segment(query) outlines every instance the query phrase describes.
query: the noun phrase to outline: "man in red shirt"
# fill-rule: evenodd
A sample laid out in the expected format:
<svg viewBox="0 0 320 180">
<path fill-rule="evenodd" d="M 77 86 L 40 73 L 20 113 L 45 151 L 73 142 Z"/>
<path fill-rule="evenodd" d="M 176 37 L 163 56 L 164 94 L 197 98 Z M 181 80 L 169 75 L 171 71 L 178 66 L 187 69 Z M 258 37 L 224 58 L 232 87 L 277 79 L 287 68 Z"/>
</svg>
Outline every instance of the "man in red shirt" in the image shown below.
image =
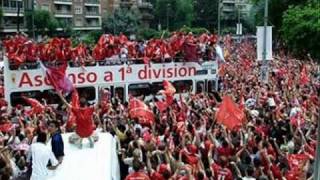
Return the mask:
<svg viewBox="0 0 320 180">
<path fill-rule="evenodd" d="M 72 112 L 75 115 L 76 119 L 76 133 L 70 136 L 69 138 L 69 142 L 73 144 L 74 143 L 79 142 L 79 145 L 78 143 L 80 149 L 82 148 L 82 144 L 83 138 L 88 138 L 90 145 L 91 148 L 95 147 L 94 146 L 94 141 L 97 141 L 98 137 L 95 135 L 93 135 L 94 129 L 93 114 L 98 107 L 98 103 L 97 102 L 95 106 L 88 107 L 86 104 L 86 100 L 83 98 L 80 99 L 80 107 L 74 107 L 69 104 L 62 95 L 63 94 L 59 93 L 58 94 L 63 102 Z"/>
<path fill-rule="evenodd" d="M 138 160 L 134 160 L 136 161 L 133 161 L 133 166 L 132 164 L 134 172 L 134 173 L 128 175 L 125 179 L 126 180 L 150 180 L 149 176 L 145 173 L 141 171 L 143 171 L 143 167 L 142 163 Z"/>
<path fill-rule="evenodd" d="M 215 163 L 212 157 L 212 155 L 213 147 L 211 147 L 209 152 L 208 155 L 208 159 L 211 166 L 211 170 L 214 178 L 214 180 L 233 180 L 233 176 L 231 171 L 228 167 L 227 169 L 228 164 L 228 160 L 225 156 L 221 156 L 220 159 L 220 163 Z"/>
</svg>

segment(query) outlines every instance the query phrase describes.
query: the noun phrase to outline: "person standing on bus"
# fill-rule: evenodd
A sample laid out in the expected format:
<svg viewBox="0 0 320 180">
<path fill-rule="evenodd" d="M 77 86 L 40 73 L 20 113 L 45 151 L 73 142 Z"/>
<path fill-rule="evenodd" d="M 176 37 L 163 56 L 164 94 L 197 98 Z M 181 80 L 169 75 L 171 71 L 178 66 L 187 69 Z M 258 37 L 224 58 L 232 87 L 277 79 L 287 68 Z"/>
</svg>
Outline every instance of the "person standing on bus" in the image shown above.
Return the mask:
<svg viewBox="0 0 320 180">
<path fill-rule="evenodd" d="M 69 139 L 70 143 L 75 143 L 76 141 L 80 142 L 78 144 L 80 149 L 82 148 L 82 144 L 83 138 L 88 138 L 90 145 L 91 148 L 95 147 L 94 146 L 94 141 L 97 141 L 98 136 L 94 135 L 94 125 L 93 116 L 94 112 L 98 109 L 99 104 L 97 103 L 93 106 L 87 106 L 86 100 L 83 98 L 80 99 L 80 106 L 79 108 L 73 107 L 67 102 L 60 92 L 58 94 L 61 99 L 66 106 L 76 115 L 76 130 L 75 134 L 71 135 Z"/>
</svg>

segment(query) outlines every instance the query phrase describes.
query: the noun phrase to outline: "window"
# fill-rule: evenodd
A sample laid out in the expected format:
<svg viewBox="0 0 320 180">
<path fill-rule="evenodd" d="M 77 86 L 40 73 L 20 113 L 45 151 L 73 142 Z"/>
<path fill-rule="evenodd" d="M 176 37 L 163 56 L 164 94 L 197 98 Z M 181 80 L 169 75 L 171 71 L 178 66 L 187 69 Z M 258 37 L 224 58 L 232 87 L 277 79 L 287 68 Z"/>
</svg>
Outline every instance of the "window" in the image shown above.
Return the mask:
<svg viewBox="0 0 320 180">
<path fill-rule="evenodd" d="M 123 103 L 125 99 L 124 98 L 124 94 L 125 90 L 124 92 L 124 87 L 116 87 L 115 90 L 115 94 L 121 101 Z"/>
<path fill-rule="evenodd" d="M 83 26 L 83 22 L 81 18 L 76 18 L 75 21 L 75 26 Z"/>
<path fill-rule="evenodd" d="M 77 88 L 78 94 L 79 94 L 79 98 L 84 98 L 88 101 L 94 101 L 96 99 L 96 95 L 95 88 L 93 87 L 84 87 L 80 88 Z"/>
<path fill-rule="evenodd" d="M 196 86 L 196 93 L 199 94 L 197 93 L 202 93 L 203 92 L 205 88 L 204 83 L 203 81 L 197 81 Z"/>
<path fill-rule="evenodd" d="M 216 81 L 212 80 L 209 80 L 208 83 L 208 91 L 209 93 L 215 91 L 216 91 Z"/>
<path fill-rule="evenodd" d="M 175 81 L 173 84 L 176 90 L 176 93 L 186 93 L 192 90 L 193 88 L 192 89 L 193 85 L 193 81 L 191 80 L 184 80 L 180 81 Z"/>
<path fill-rule="evenodd" d="M 142 83 L 144 84 L 130 84 L 128 88 L 128 94 L 133 96 L 135 97 L 145 95 L 143 96 L 148 96 L 152 93 L 151 92 L 150 84 L 146 83 Z"/>
<path fill-rule="evenodd" d="M 164 89 L 163 84 L 163 82 L 154 82 L 153 84 L 152 82 L 151 89 L 151 93 L 155 95 L 159 92 L 159 91 Z"/>
<path fill-rule="evenodd" d="M 75 14 L 82 14 L 82 7 L 80 6 L 75 6 L 74 9 Z"/>
<path fill-rule="evenodd" d="M 57 104 L 61 103 L 61 101 L 57 94 L 56 94 L 54 90 L 46 90 L 44 91 L 35 91 L 21 92 L 17 92 L 11 93 L 10 97 L 12 106 L 15 106 L 19 104 L 25 106 L 29 106 L 29 104 L 22 98 L 23 96 L 25 97 L 37 99 L 39 102 L 43 103 L 41 99 L 45 99 L 48 105 L 49 104 Z"/>
</svg>

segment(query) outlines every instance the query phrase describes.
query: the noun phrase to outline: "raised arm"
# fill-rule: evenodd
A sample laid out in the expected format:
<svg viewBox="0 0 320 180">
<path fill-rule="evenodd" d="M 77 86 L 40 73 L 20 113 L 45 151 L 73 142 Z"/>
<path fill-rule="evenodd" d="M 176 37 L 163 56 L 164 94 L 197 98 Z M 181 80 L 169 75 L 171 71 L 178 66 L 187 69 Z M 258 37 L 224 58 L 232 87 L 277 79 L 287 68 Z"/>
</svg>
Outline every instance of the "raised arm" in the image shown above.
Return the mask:
<svg viewBox="0 0 320 180">
<path fill-rule="evenodd" d="M 69 108 L 73 107 L 66 101 L 66 100 L 61 93 L 62 92 L 57 92 L 58 95 L 64 104 Z"/>
</svg>

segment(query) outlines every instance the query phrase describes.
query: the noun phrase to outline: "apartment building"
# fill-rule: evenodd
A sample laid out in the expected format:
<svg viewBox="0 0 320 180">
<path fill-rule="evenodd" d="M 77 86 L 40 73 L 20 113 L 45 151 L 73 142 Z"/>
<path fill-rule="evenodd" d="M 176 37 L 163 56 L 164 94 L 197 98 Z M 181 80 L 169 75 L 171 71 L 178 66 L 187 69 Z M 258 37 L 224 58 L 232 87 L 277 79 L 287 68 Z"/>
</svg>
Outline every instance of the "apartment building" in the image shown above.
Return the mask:
<svg viewBox="0 0 320 180">
<path fill-rule="evenodd" d="M 249 16 L 250 10 L 252 6 L 250 2 L 250 0 L 221 0 L 222 12 L 222 19 L 227 20 L 235 20 L 239 18 L 243 18 L 247 16 Z"/>
<path fill-rule="evenodd" d="M 101 4 L 100 4 L 102 0 L 37 0 L 37 7 L 46 10 L 51 11 L 62 26 L 66 27 L 67 26 L 71 26 L 75 30 L 101 30 Z"/>
<path fill-rule="evenodd" d="M 0 33 L 10 33 L 17 32 L 18 28 L 19 28 L 20 31 L 26 31 L 24 17 L 24 6 L 25 8 L 24 0 L 0 0 L 0 7 L 2 10 L 3 16 L 1 20 L 0 31 Z"/>
<path fill-rule="evenodd" d="M 141 20 L 142 26 L 147 27 L 149 27 L 150 22 L 152 21 L 154 17 L 153 14 L 153 5 L 147 0 L 106 0 L 108 1 L 107 6 L 105 9 L 109 12 L 112 12 L 114 9 L 119 8 L 134 8 L 138 9 L 141 15 Z"/>
<path fill-rule="evenodd" d="M 106 0 L 0 0 L 0 7 L 3 12 L 3 17 L 1 20 L 0 33 L 13 33 L 18 31 L 18 21 L 19 23 L 19 31 L 27 31 L 26 26 L 24 15 L 26 8 L 26 4 L 33 4 L 34 7 L 52 12 L 55 17 L 60 23 L 62 27 L 66 27 L 70 26 L 75 30 L 100 30 L 102 21 L 101 18 L 102 15 L 101 10 L 101 1 L 108 1 Z M 61 30 L 62 28 L 57 29 Z"/>
</svg>

